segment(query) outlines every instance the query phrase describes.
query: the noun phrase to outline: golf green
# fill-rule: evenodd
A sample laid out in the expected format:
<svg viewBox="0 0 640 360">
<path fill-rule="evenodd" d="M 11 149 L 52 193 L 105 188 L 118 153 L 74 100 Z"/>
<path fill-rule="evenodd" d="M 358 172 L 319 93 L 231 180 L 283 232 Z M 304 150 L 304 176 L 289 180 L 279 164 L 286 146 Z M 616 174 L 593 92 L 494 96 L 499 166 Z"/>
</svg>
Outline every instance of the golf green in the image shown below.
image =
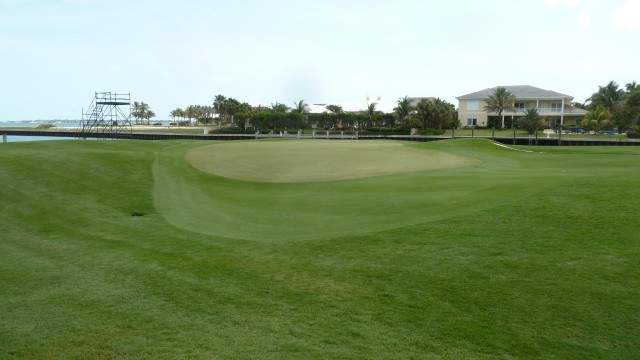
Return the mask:
<svg viewBox="0 0 640 360">
<path fill-rule="evenodd" d="M 294 141 L 231 142 L 200 147 L 192 149 L 187 153 L 187 160 L 199 169 L 218 175 L 240 180 L 266 182 L 302 182 L 340 180 L 421 171 L 477 165 L 481 164 L 480 160 L 439 151 L 413 147 L 397 142 L 311 140 Z"/>
<path fill-rule="evenodd" d="M 553 183 L 548 174 L 532 172 L 513 172 L 514 156 L 535 159 L 537 154 L 517 154 L 489 143 L 473 143 L 457 142 L 460 146 L 453 148 L 443 144 L 419 144 L 391 142 L 311 141 L 262 141 L 225 143 L 203 146 L 196 144 L 178 145 L 159 152 L 154 165 L 154 199 L 157 210 L 168 222 L 182 229 L 215 236 L 266 241 L 301 240 L 369 233 L 443 218 L 453 211 L 463 213 L 476 211 L 491 205 L 495 186 L 512 183 L 500 193 L 515 199 L 540 191 Z M 379 158 L 385 159 L 378 170 L 376 165 Z M 354 160 L 358 156 L 364 165 Z M 503 157 L 493 158 L 494 153 Z"/>
</svg>

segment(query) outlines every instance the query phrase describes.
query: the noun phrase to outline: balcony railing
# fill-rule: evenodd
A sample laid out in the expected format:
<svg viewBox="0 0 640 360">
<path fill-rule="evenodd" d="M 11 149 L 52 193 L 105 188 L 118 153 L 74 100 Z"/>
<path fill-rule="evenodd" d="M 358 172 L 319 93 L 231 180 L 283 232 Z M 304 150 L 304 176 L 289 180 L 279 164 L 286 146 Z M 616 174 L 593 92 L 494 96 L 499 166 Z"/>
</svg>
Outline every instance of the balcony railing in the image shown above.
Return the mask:
<svg viewBox="0 0 640 360">
<path fill-rule="evenodd" d="M 571 108 L 565 108 L 565 111 L 562 111 L 562 108 L 556 107 L 530 107 L 537 109 L 539 114 L 543 115 L 550 114 L 565 114 L 572 113 Z M 504 110 L 503 115 L 520 114 L 524 114 L 528 108 L 515 108 L 515 112 L 505 111 Z M 497 112 L 491 112 L 490 115 L 497 115 Z"/>
<path fill-rule="evenodd" d="M 539 107 L 535 109 L 537 109 L 539 113 L 543 114 L 544 113 L 561 113 L 563 112 L 561 107 Z M 515 113 L 519 113 L 524 114 L 528 108 L 517 108 L 515 112 Z M 536 108 L 534 107 L 533 107 L 531 108 Z"/>
</svg>

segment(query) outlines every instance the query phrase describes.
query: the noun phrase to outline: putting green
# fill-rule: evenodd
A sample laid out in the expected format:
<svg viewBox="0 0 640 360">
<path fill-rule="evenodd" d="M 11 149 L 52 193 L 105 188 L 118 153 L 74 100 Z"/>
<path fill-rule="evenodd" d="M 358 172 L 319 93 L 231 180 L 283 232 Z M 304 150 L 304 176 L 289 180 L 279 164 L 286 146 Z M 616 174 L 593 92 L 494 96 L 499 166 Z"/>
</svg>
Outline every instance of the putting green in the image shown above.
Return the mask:
<svg viewBox="0 0 640 360">
<path fill-rule="evenodd" d="M 514 178 L 522 174 L 510 172 L 518 164 L 512 160 L 496 160 L 491 153 L 514 153 L 487 143 L 456 141 L 457 146 L 435 143 L 412 143 L 377 141 L 282 140 L 278 141 L 257 141 L 223 142 L 204 146 L 191 142 L 179 142 L 156 153 L 154 168 L 154 200 L 157 211 L 170 223 L 185 230 L 222 237 L 266 241 L 302 240 L 367 233 L 434 220 L 454 211 L 472 212 L 491 205 L 490 199 L 496 196 L 490 189 L 499 188 L 502 196 L 520 196 L 548 185 L 546 181 L 537 181 L 535 186 L 504 188 L 505 184 L 514 184 Z M 533 176 L 527 175 L 524 180 L 531 183 Z"/>
<path fill-rule="evenodd" d="M 240 180 L 260 182 L 307 182 L 341 180 L 440 169 L 447 169 L 481 164 L 480 160 L 435 150 L 411 147 L 401 143 L 391 142 L 369 141 L 293 140 L 291 141 L 268 141 L 221 143 L 191 149 L 186 156 L 187 160 L 198 169 L 224 177 Z"/>
</svg>

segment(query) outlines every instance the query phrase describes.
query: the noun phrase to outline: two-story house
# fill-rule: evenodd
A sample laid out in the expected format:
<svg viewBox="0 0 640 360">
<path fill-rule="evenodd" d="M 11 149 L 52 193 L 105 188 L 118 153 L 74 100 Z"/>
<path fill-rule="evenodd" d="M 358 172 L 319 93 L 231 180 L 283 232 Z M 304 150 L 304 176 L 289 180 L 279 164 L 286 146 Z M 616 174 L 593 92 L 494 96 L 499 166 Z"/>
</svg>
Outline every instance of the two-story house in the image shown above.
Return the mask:
<svg viewBox="0 0 640 360">
<path fill-rule="evenodd" d="M 470 126 L 491 127 L 505 127 L 505 121 L 510 124 L 520 116 L 529 108 L 536 108 L 541 116 L 545 119 L 546 126 L 553 128 L 565 124 L 579 125 L 588 111 L 572 106 L 573 96 L 525 85 L 523 86 L 502 86 L 515 96 L 514 107 L 515 111 L 503 112 L 500 119 L 497 113 L 484 111 L 486 100 L 494 91 L 497 87 L 487 89 L 461 96 L 456 98 L 459 102 L 458 115 L 462 127 Z"/>
</svg>

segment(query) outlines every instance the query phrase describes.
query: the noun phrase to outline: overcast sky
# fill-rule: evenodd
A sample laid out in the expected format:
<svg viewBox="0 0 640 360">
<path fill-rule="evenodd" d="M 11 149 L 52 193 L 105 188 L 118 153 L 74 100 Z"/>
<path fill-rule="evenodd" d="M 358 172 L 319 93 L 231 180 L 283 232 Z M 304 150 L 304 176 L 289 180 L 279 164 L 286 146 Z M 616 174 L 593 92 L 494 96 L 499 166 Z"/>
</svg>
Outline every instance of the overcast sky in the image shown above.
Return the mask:
<svg viewBox="0 0 640 360">
<path fill-rule="evenodd" d="M 288 0 L 182 1 L 0 0 L 0 120 L 51 119 L 78 119 L 97 91 L 130 92 L 133 100 L 147 102 L 160 119 L 168 119 L 170 110 L 194 104 L 209 105 L 217 93 L 256 105 L 280 102 L 290 105 L 301 98 L 310 103 L 366 104 L 367 95 L 374 101 L 379 97 L 384 109 L 389 109 L 402 96 L 435 96 L 457 105 L 455 97 L 499 85 L 530 85 L 571 95 L 581 102 L 611 79 L 622 85 L 640 78 L 640 0 L 494 0 L 472 1 Z"/>
</svg>

